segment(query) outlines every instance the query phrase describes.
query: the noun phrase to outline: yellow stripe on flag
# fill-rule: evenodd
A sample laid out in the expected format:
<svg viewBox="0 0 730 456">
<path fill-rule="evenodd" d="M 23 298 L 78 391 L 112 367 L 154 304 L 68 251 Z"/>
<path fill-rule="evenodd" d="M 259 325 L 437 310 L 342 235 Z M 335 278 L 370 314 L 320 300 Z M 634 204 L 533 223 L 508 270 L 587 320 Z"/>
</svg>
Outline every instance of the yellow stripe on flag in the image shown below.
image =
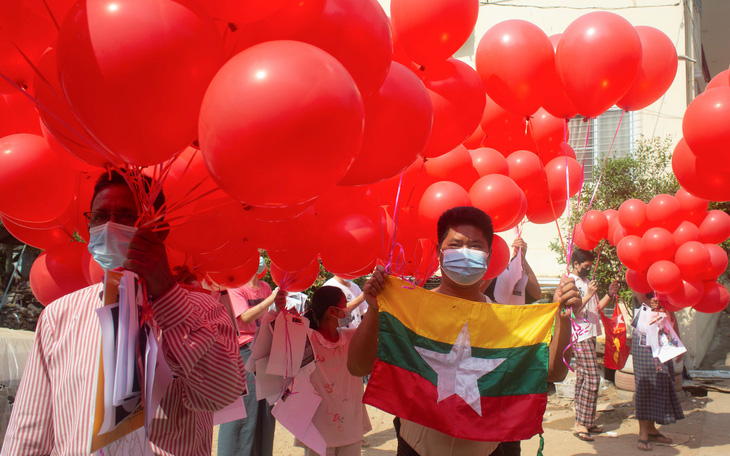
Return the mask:
<svg viewBox="0 0 730 456">
<path fill-rule="evenodd" d="M 378 298 L 380 310 L 390 313 L 411 330 L 427 338 L 444 343 L 453 344 L 465 323 L 469 322 L 470 343 L 472 347 L 493 348 L 504 348 L 517 347 L 549 342 L 551 329 L 559 303 L 516 306 L 475 302 L 449 296 L 426 290 L 389 275 L 386 279 L 386 286 Z"/>
</svg>

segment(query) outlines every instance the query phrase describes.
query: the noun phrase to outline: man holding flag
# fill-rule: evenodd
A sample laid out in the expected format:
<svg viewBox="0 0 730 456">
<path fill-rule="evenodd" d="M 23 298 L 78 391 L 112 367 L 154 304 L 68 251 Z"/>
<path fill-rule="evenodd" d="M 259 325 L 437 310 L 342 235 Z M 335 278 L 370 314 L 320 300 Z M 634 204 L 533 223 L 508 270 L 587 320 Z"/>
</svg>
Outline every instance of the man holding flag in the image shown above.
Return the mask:
<svg viewBox="0 0 730 456">
<path fill-rule="evenodd" d="M 439 258 L 442 274 L 442 284 L 432 292 L 417 288 L 404 281 L 388 276 L 384 268 L 378 267 L 363 288 L 369 309 L 353 337 L 349 350 L 348 368 L 353 375 L 363 376 L 373 372 L 363 401 L 397 416 L 398 455 L 489 455 L 500 441 L 525 439 L 542 432 L 541 423 L 547 400 L 547 377 L 554 378 L 561 355 L 570 338 L 570 325 L 568 319 L 555 317 L 558 304 L 539 304 L 531 306 L 504 306 L 487 303 L 487 298 L 480 291 L 481 280 L 489 264 L 493 234 L 491 219 L 481 210 L 471 207 L 455 207 L 443 213 L 438 222 Z M 563 278 L 554 297 L 565 306 L 580 305 L 580 297 L 572 279 Z M 550 330 L 556 319 L 555 334 L 549 348 Z M 570 313 L 561 311 L 559 316 L 564 317 Z"/>
</svg>

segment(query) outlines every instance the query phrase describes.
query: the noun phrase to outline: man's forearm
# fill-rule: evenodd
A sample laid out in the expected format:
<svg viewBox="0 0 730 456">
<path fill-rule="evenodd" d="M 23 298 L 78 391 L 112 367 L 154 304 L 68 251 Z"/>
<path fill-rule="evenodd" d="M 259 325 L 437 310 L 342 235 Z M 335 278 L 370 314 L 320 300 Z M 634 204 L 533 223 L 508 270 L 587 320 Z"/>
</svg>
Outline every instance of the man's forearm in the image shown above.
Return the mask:
<svg viewBox="0 0 730 456">
<path fill-rule="evenodd" d="M 361 295 L 355 298 L 351 301 L 346 304 L 347 309 L 351 311 L 353 310 L 361 304 L 364 300 L 364 294 L 361 294 Z"/>
<path fill-rule="evenodd" d="M 565 349 L 570 343 L 572 331 L 569 318 L 561 318 L 559 314 L 559 310 L 555 317 L 555 330 L 549 348 L 549 359 L 547 380 L 550 382 L 559 382 L 564 380 L 567 375 L 568 369 L 566 362 L 569 363 L 572 355 L 572 350 L 568 350 L 565 354 L 565 362 L 563 362 L 563 353 Z"/>
<path fill-rule="evenodd" d="M 377 308 L 370 307 L 364 316 L 353 336 L 348 349 L 347 366 L 351 375 L 362 377 L 368 375 L 372 370 L 377 355 L 377 351 L 379 328 L 379 313 Z"/>
</svg>

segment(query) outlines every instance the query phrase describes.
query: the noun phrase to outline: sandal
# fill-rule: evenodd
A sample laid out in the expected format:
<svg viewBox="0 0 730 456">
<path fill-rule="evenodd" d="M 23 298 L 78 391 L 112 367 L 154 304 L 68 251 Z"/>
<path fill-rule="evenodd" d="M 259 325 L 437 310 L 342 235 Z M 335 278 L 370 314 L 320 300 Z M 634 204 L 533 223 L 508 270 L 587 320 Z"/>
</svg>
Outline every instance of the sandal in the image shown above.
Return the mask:
<svg viewBox="0 0 730 456">
<path fill-rule="evenodd" d="M 588 432 L 592 434 L 602 434 L 604 431 L 603 427 L 594 425 L 589 428 L 588 427 Z"/>
<path fill-rule="evenodd" d="M 637 447 L 639 450 L 646 451 L 652 451 L 653 449 L 651 444 L 649 440 L 643 440 L 639 439 L 638 442 Z"/>
<path fill-rule="evenodd" d="M 648 436 L 648 440 L 651 441 L 664 444 L 672 444 L 673 440 L 672 439 L 667 437 L 660 433 L 655 433 L 657 434 L 649 434 Z"/>
<path fill-rule="evenodd" d="M 590 442 L 594 441 L 594 439 L 589 433 L 580 431 L 582 432 L 573 432 L 573 435 L 579 439 L 583 441 Z"/>
</svg>

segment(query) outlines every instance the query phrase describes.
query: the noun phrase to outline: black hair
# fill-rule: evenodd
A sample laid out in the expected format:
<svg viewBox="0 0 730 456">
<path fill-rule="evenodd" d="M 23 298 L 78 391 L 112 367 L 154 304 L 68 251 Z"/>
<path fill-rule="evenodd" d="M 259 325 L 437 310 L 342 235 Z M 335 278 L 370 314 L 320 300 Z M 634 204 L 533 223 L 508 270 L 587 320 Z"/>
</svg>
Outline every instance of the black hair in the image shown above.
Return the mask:
<svg viewBox="0 0 730 456">
<path fill-rule="evenodd" d="M 571 259 L 570 264 L 571 266 L 577 262 L 580 264 L 584 262 L 589 261 L 593 262 L 595 258 L 594 254 L 590 251 L 578 248 L 575 248 L 571 255 Z"/>
<path fill-rule="evenodd" d="M 90 203 L 90 208 L 93 204 L 93 202 L 98 194 L 105 189 L 114 185 L 122 185 L 130 187 L 130 184 L 121 173 L 115 170 L 110 170 L 102 173 L 97 180 L 95 184 L 92 197 Z M 153 205 L 155 210 L 159 211 L 165 203 L 165 198 L 161 189 Z M 153 184 L 153 179 L 146 175 L 141 175 L 144 183 L 144 192 L 149 193 Z"/>
<path fill-rule="evenodd" d="M 346 300 L 345 294 L 340 288 L 333 286 L 323 286 L 315 291 L 308 306 L 303 316 L 309 319 L 311 329 L 318 329 L 325 313 L 330 307 L 335 306 Z"/>
<path fill-rule="evenodd" d="M 463 225 L 468 225 L 478 228 L 483 234 L 491 249 L 494 233 L 493 226 L 490 216 L 483 211 L 475 207 L 469 206 L 458 206 L 447 210 L 440 216 L 437 225 L 437 235 L 439 247 L 440 247 L 447 235 L 450 229 Z"/>
</svg>

